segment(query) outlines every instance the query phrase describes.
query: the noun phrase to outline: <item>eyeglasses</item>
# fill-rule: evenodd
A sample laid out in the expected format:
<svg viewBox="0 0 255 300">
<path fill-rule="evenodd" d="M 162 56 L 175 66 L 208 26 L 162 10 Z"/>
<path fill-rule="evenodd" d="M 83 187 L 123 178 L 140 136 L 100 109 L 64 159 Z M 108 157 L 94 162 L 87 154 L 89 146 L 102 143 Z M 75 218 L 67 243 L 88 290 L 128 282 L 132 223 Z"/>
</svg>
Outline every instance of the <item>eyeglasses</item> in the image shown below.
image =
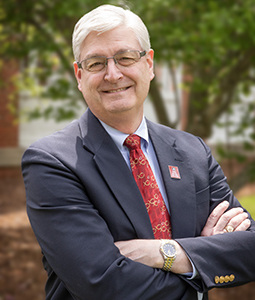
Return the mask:
<svg viewBox="0 0 255 300">
<path fill-rule="evenodd" d="M 109 59 L 113 59 L 116 65 L 118 63 L 119 65 L 124 66 L 129 66 L 139 61 L 141 57 L 145 56 L 146 55 L 146 51 L 133 50 L 125 50 L 127 51 L 120 52 L 111 57 L 101 56 L 96 56 L 88 58 L 80 62 L 77 62 L 78 68 L 88 70 L 86 71 L 93 72 L 98 72 L 102 70 L 107 66 L 108 62 Z"/>
</svg>

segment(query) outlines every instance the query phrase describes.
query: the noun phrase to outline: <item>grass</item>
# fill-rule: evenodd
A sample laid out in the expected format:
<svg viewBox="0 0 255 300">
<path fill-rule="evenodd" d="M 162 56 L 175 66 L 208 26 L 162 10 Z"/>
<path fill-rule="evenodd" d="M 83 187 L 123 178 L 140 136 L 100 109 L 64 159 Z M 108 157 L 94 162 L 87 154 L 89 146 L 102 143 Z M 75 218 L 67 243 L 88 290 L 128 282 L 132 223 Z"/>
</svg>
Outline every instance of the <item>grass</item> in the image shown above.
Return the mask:
<svg viewBox="0 0 255 300">
<path fill-rule="evenodd" d="M 249 195 L 251 196 L 247 196 L 241 197 L 238 199 L 243 207 L 248 210 L 254 220 L 255 218 L 255 195 Z"/>
</svg>

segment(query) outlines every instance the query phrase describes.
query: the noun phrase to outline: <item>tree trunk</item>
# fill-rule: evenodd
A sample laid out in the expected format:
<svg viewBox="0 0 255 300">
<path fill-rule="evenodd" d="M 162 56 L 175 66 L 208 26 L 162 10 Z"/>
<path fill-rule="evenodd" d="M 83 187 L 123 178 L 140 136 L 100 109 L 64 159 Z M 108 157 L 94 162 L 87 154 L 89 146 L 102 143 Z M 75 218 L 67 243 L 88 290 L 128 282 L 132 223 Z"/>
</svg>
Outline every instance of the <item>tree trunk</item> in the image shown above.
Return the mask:
<svg viewBox="0 0 255 300">
<path fill-rule="evenodd" d="M 169 119 L 166 108 L 165 107 L 163 98 L 160 92 L 159 86 L 156 80 L 157 79 L 155 79 L 151 81 L 150 89 L 149 93 L 150 99 L 151 100 L 159 123 L 167 126 L 172 127 L 171 121 Z"/>
</svg>

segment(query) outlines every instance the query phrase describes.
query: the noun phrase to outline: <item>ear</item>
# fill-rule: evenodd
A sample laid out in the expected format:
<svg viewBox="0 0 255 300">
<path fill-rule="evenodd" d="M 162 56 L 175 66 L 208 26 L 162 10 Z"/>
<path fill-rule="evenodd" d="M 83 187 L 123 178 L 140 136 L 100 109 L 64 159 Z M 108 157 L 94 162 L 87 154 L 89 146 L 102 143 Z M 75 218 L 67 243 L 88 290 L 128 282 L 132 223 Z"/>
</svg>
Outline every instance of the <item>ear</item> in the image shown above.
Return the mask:
<svg viewBox="0 0 255 300">
<path fill-rule="evenodd" d="M 75 62 L 73 63 L 75 76 L 78 83 L 78 88 L 81 92 L 81 75 L 82 71 L 78 66 L 77 62 Z"/>
<path fill-rule="evenodd" d="M 149 67 L 150 77 L 151 81 L 153 79 L 155 75 L 154 72 L 154 65 L 153 61 L 154 55 L 154 50 L 152 49 L 150 49 L 147 54 L 147 62 Z"/>
</svg>

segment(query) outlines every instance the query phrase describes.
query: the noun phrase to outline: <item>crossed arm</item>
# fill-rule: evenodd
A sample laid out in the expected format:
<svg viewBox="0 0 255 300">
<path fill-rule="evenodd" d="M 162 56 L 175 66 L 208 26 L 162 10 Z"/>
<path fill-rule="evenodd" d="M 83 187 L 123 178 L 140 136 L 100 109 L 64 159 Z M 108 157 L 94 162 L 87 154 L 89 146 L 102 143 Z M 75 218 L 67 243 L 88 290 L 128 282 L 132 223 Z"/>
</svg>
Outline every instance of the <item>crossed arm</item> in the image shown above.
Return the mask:
<svg viewBox="0 0 255 300">
<path fill-rule="evenodd" d="M 233 208 L 227 211 L 226 211 L 230 204 L 226 201 L 222 201 L 212 212 L 208 218 L 206 224 L 201 233 L 201 236 L 210 236 L 218 234 L 224 234 L 226 226 L 229 225 L 233 227 L 235 231 L 245 231 L 251 226 L 251 222 L 248 218 L 248 214 L 244 212 L 241 207 Z M 163 258 L 159 250 L 160 248 L 160 240 L 148 240 L 136 239 L 138 240 L 121 241 L 114 243 L 119 249 L 122 255 L 123 255 L 134 261 L 139 262 L 154 268 L 162 268 L 164 263 Z M 173 240 L 177 250 L 176 258 L 172 266 L 171 270 L 173 273 L 180 274 L 192 272 L 192 266 L 189 259 L 181 246 L 177 242 Z"/>
</svg>

